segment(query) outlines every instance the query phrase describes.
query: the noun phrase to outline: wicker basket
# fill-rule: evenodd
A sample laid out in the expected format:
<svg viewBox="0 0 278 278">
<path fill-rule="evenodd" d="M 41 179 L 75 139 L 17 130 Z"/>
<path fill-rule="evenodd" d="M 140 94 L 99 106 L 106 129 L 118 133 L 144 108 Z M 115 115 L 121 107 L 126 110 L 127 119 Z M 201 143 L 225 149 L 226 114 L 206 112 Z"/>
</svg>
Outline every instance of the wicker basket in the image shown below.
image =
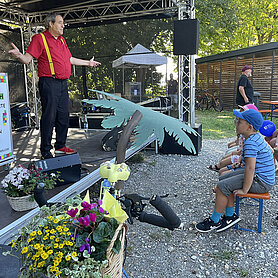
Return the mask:
<svg viewBox="0 0 278 278">
<path fill-rule="evenodd" d="M 35 202 L 37 201 L 30 201 L 31 194 L 26 196 L 18 197 L 13 197 L 7 196 L 7 198 L 13 210 L 14 209 L 16 211 L 24 211 L 32 209 L 37 207 L 39 205 Z"/>
<path fill-rule="evenodd" d="M 113 278 L 122 278 L 122 271 L 124 259 L 124 252 L 126 232 L 127 228 L 126 224 L 120 224 L 115 233 L 108 248 L 107 249 L 106 255 L 107 255 L 108 264 L 106 268 L 102 268 L 101 271 L 102 277 L 104 278 L 105 276 Z M 112 250 L 114 243 L 117 238 L 120 231 L 122 231 L 122 232 L 120 236 L 121 245 L 121 249 L 119 254 L 115 254 Z"/>
</svg>

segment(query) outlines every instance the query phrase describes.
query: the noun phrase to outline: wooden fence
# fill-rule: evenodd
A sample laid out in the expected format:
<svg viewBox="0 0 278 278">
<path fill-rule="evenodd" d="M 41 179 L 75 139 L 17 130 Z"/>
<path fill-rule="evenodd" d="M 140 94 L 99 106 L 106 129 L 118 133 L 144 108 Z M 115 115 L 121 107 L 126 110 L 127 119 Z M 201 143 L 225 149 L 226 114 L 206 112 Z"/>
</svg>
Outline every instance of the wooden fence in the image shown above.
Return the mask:
<svg viewBox="0 0 278 278">
<path fill-rule="evenodd" d="M 260 100 L 278 100 L 278 60 L 277 43 L 272 43 L 268 44 L 245 49 L 226 53 L 220 55 L 216 55 L 200 58 L 196 60 L 197 66 L 196 89 L 204 90 L 208 89 L 209 93 L 215 92 L 223 101 L 225 110 L 231 110 L 236 107 L 235 98 L 236 100 L 236 88 L 237 82 L 242 72 L 241 70 L 244 65 L 249 65 L 253 67 L 252 77 L 250 79 L 255 92 L 259 92 L 261 95 Z M 269 105 L 259 103 L 259 109 L 269 109 Z"/>
</svg>

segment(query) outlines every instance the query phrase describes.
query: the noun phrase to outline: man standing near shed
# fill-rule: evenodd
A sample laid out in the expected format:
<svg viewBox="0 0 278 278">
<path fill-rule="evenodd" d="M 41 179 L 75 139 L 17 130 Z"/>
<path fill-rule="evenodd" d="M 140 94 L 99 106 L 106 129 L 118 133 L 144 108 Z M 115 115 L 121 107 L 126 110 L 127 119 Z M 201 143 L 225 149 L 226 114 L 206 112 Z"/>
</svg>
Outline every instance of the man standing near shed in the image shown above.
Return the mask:
<svg viewBox="0 0 278 278">
<path fill-rule="evenodd" d="M 8 52 L 23 64 L 29 64 L 33 58 L 38 59 L 38 69 L 39 83 L 38 85 L 40 94 L 42 109 L 42 115 L 40 123 L 41 141 L 41 151 L 42 159 L 52 158 L 51 150 L 52 148 L 51 142 L 54 125 L 56 130 L 55 154 L 71 154 L 76 152 L 66 146 L 66 141 L 69 122 L 69 100 L 67 84 L 67 80 L 71 74 L 71 65 L 75 65 L 95 67 L 101 64 L 95 61 L 93 57 L 91 60 L 84 60 L 72 57 L 72 56 L 63 37 L 64 22 L 62 16 L 55 13 L 50 13 L 45 20 L 45 26 L 47 30 L 40 34 L 34 35 L 30 44 L 27 49 L 26 53 L 22 54 L 16 46 L 12 43 L 13 49 Z"/>
<path fill-rule="evenodd" d="M 247 104 L 252 104 L 253 102 L 253 98 L 254 94 L 252 85 L 248 78 L 249 77 L 251 76 L 252 71 L 252 67 L 247 65 L 245 65 L 242 69 L 242 74 L 238 81 L 237 86 L 236 104 L 239 105 L 243 106 Z"/>
</svg>

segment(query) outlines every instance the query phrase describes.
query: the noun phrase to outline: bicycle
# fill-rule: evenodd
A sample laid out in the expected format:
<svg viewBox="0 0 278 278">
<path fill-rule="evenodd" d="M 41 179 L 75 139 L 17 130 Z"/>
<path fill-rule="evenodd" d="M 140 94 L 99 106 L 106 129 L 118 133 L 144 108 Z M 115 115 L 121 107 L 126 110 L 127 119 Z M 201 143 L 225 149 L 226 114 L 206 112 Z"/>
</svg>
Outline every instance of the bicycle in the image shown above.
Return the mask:
<svg viewBox="0 0 278 278">
<path fill-rule="evenodd" d="M 199 110 L 203 111 L 208 109 L 208 103 L 207 90 L 205 90 L 197 89 L 196 92 L 197 93 L 195 97 L 195 107 L 198 111 Z"/>
<path fill-rule="evenodd" d="M 208 99 L 208 109 L 207 107 L 208 111 L 211 107 L 212 108 L 216 111 L 221 112 L 223 109 L 223 101 L 220 99 L 221 98 L 217 96 L 216 91 L 217 90 L 212 90 L 212 94 L 207 93 Z"/>
<path fill-rule="evenodd" d="M 201 110 L 209 110 L 212 108 L 216 111 L 221 112 L 223 109 L 223 102 L 216 94 L 216 90 L 212 90 L 212 95 L 210 92 L 209 94 L 209 89 L 204 89 L 206 90 L 198 90 L 198 94 L 195 99 L 195 105 L 196 109 Z"/>
</svg>

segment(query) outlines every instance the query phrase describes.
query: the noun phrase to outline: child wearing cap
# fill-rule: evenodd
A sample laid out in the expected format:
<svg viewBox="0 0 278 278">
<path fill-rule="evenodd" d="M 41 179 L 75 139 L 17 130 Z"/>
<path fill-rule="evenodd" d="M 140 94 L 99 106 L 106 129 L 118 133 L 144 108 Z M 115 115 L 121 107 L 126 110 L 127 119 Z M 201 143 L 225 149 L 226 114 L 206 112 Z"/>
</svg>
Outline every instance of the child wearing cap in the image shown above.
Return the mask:
<svg viewBox="0 0 278 278">
<path fill-rule="evenodd" d="M 275 181 L 275 170 L 272 152 L 261 135 L 257 132 L 263 123 L 263 119 L 260 113 L 255 110 L 252 109 L 241 112 L 234 110 L 234 115 L 237 117 L 235 122 L 237 134 L 242 134 L 245 138 L 242 155 L 244 168 L 221 176 L 217 185 L 215 206 L 212 215 L 196 225 L 196 229 L 201 232 L 208 232 L 214 230 L 217 232 L 223 231 L 231 227 L 240 221 L 240 218 L 234 213 L 234 196 L 237 194 L 246 194 L 247 192 L 258 193 L 265 193 L 269 191 L 273 188 Z M 223 217 L 221 219 L 222 213 L 224 213 Z"/>
</svg>

